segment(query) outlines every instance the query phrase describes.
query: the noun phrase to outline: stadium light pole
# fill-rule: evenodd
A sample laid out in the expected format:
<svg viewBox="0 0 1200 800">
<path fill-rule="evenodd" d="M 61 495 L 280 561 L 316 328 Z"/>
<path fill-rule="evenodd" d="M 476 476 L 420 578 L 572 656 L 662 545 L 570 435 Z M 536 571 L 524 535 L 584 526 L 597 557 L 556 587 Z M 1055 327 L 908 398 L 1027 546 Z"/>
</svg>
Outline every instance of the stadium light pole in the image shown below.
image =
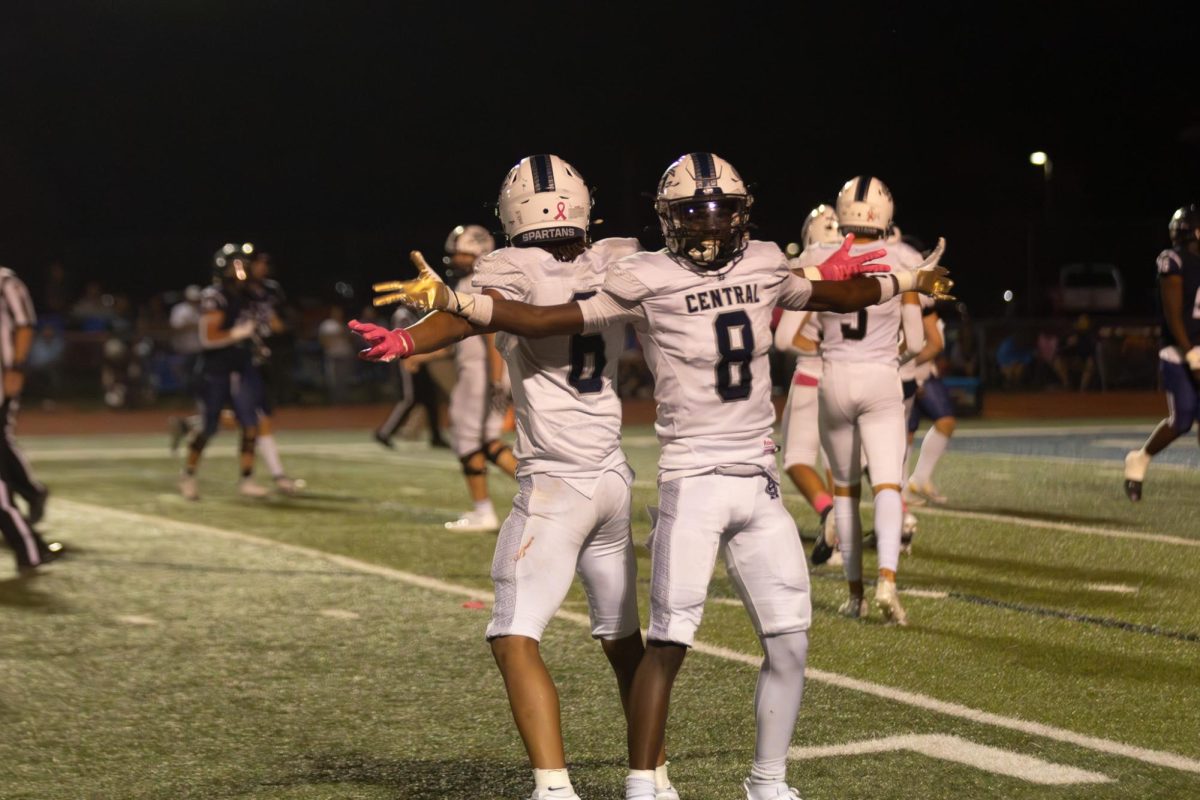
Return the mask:
<svg viewBox="0 0 1200 800">
<path fill-rule="evenodd" d="M 1051 180 L 1053 173 L 1053 163 L 1047 152 L 1038 150 L 1031 153 L 1028 158 L 1030 164 L 1041 169 L 1043 178 L 1042 185 L 1042 216 L 1040 228 L 1043 236 L 1047 234 L 1050 223 L 1051 211 Z M 1037 227 L 1032 219 L 1028 225 L 1027 246 L 1027 281 L 1026 292 L 1029 311 L 1032 316 L 1036 295 L 1036 265 L 1037 255 L 1036 251 Z"/>
</svg>

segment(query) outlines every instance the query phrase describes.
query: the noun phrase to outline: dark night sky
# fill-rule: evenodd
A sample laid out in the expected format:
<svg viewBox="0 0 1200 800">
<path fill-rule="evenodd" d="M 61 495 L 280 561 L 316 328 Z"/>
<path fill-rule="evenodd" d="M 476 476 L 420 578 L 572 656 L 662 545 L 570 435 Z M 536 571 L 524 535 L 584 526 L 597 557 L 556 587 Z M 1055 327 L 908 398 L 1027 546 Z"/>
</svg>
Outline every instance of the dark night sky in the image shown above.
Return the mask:
<svg viewBox="0 0 1200 800">
<path fill-rule="evenodd" d="M 553 151 L 573 162 L 598 189 L 596 214 L 608 220 L 595 234 L 634 235 L 654 221 L 645 198 L 668 163 L 684 151 L 708 149 L 727 157 L 757 188 L 755 215 L 762 239 L 793 240 L 805 212 L 859 172 L 879 174 L 894 190 L 899 225 L 929 240 L 945 234 L 964 298 L 987 310 L 1004 287 L 1024 288 L 1031 220 L 1042 281 L 1052 280 L 1051 265 L 1088 257 L 1116 262 L 1140 299 L 1153 281 L 1153 257 L 1164 244 L 1166 219 L 1176 206 L 1200 197 L 1200 15 L 1181 4 L 978 4 L 856 4 L 853 17 L 827 4 L 791 13 L 743 2 L 709 14 L 703 6 L 495 3 L 480 12 L 465 4 L 141 2 L 43 4 L 0 28 L 0 259 L 36 282 L 49 259 L 62 256 L 73 273 L 144 293 L 203 279 L 210 253 L 226 239 L 253 238 L 276 253 L 286 285 L 325 293 L 340 278 L 356 284 L 399 275 L 407 248 L 437 249 L 449 228 L 460 222 L 495 222 L 486 208 L 507 168 L 522 155 Z M 1036 148 L 1049 151 L 1056 167 L 1047 203 L 1040 173 L 1026 158 Z"/>
</svg>

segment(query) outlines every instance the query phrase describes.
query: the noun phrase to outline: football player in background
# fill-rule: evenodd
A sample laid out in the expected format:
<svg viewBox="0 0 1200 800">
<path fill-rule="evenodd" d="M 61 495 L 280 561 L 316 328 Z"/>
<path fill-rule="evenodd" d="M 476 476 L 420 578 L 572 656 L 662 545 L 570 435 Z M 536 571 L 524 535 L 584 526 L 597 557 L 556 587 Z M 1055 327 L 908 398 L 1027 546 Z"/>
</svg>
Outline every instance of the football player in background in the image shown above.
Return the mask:
<svg viewBox="0 0 1200 800">
<path fill-rule="evenodd" d="M 784 311 L 775 330 L 775 348 L 781 351 L 794 353 L 797 358 L 782 418 L 781 434 L 784 441 L 782 455 L 784 470 L 819 517 L 818 537 L 812 555 L 814 565 L 825 564 L 836 551 L 836 530 L 832 512 L 831 488 L 825 477 L 815 469 L 821 460 L 820 437 L 818 422 L 818 388 L 823 366 L 819 350 L 820 332 L 815 313 L 810 311 Z M 841 243 L 836 214 L 831 205 L 821 204 L 811 211 L 802 226 L 801 237 L 805 249 L 818 244 Z"/>
<path fill-rule="evenodd" d="M 501 526 L 488 492 L 487 461 L 491 462 L 512 477 L 516 476 L 517 462 L 510 449 L 500 438 L 508 392 L 504 364 L 496 348 L 493 333 L 464 339 L 453 346 L 457 379 L 450 396 L 450 416 L 453 447 L 459 458 L 473 506 L 472 510 L 445 524 L 446 529 L 465 531 L 495 531 Z M 480 225 L 456 226 L 448 237 L 445 248 L 453 268 L 462 274 L 455 291 L 470 293 L 478 291 L 471 285 L 471 276 L 477 259 L 493 250 L 496 244 L 490 233 Z"/>
<path fill-rule="evenodd" d="M 1129 452 L 1125 457 L 1124 486 L 1130 501 L 1141 501 L 1145 475 L 1152 458 L 1176 439 L 1189 431 L 1200 415 L 1197 392 L 1200 381 L 1200 205 L 1190 204 L 1177 209 L 1169 223 L 1169 233 L 1172 246 L 1158 255 L 1157 264 L 1162 312 L 1162 347 L 1159 353 L 1159 366 L 1168 406 L 1168 416 L 1159 423 L 1141 449 Z"/>
<path fill-rule="evenodd" d="M 398 398 L 387 418 L 373 433 L 374 439 L 386 448 L 395 449 L 392 439 L 405 424 L 413 410 L 419 405 L 424 408 L 430 431 L 430 446 L 434 448 L 448 448 L 449 444 L 443 438 L 440 431 L 436 387 L 425 365 L 411 360 L 396 361 L 397 374 L 399 383 Z M 393 329 L 410 327 L 421 319 L 421 315 L 404 305 L 398 305 L 393 314 L 390 323 Z"/>
<path fill-rule="evenodd" d="M 200 371 L 200 398 L 203 426 L 189 441 L 184 468 L 179 483 L 179 490 L 186 500 L 199 500 L 196 474 L 206 445 L 219 429 L 221 412 L 225 405 L 231 405 L 241 430 L 239 465 L 239 492 L 247 497 L 263 497 L 268 491 L 252 479 L 258 428 L 258 404 L 255 392 L 239 391 L 239 385 L 252 369 L 253 350 L 258 324 L 253 315 L 253 300 L 248 291 L 253 247 L 250 243 L 239 245 L 230 243 L 223 246 L 213 257 L 214 283 L 203 291 L 201 306 L 200 335 L 203 348 Z"/>
<path fill-rule="evenodd" d="M 634 674 L 643 654 L 636 595 L 636 562 L 630 528 L 630 497 L 633 474 L 620 447 L 621 403 L 614 386 L 625 332 L 617 325 L 598 333 L 528 339 L 500 333 L 495 340 L 509 367 L 516 413 L 519 494 L 499 533 L 492 570 L 496 596 L 487 636 L 506 687 L 515 720 L 534 771 L 534 800 L 577 799 L 567 772 L 557 691 L 540 654 L 539 643 L 546 625 L 558 610 L 577 571 L 587 592 L 593 632 L 612 666 L 626 713 Z M 588 240 L 592 194 L 578 171 L 556 155 L 536 155 L 522 159 L 503 180 L 497 209 L 509 246 L 482 256 L 476 263 L 470 286 L 498 297 L 548 306 L 590 296 L 601 288 L 610 265 L 641 248 L 635 239 Z M 409 330 L 414 353 L 487 332 L 462 317 L 437 311 Z M 666 772 L 664 752 L 655 764 L 656 800 L 678 800 Z M 350 328 L 371 342 L 388 331 L 355 321 Z"/>
<path fill-rule="evenodd" d="M 871 278 L 835 280 L 882 268 L 864 264 L 882 250 L 849 256 L 852 237 L 825 262 L 806 271 L 817 282 L 793 274 L 782 251 L 772 243 L 749 240 L 750 193 L 733 166 L 712 153 L 690 153 L 673 163 L 660 180 L 655 202 L 667 249 L 630 255 L 609 269 L 602 288 L 592 297 L 555 306 L 537 306 L 506 300 L 497 294 L 461 295 L 450 291 L 428 270 L 401 290 L 417 305 L 453 311 L 479 325 L 528 337 L 601 332 L 630 322 L 638 326 L 655 380 L 656 428 L 662 448 L 659 464 L 660 505 L 652 536 L 651 617 L 648 646 L 633 681 L 629 738 L 630 773 L 626 780 L 626 800 L 655 798 L 654 769 L 663 747 L 671 687 L 699 625 L 716 557 L 723 552 L 729 573 L 749 612 L 765 652 L 755 698 L 757 729 L 754 764 L 743 786 L 747 799 L 787 797 L 786 760 L 803 693 L 811 608 L 807 569 L 795 522 L 781 503 L 772 430 L 774 421 L 767 357 L 773 308 L 853 311 L 919 287 L 928 292 L 950 288 L 934 258 L 918 270 Z M 412 338 L 390 331 L 375 345 L 401 356 L 411 349 Z"/>
<path fill-rule="evenodd" d="M 924 343 L 919 302 L 916 292 L 905 292 L 882 303 L 850 313 L 821 313 L 823 373 L 820 383 L 820 426 L 822 446 L 829 459 L 834 483 L 834 513 L 850 596 L 838 611 L 856 619 L 869 613 L 863 590 L 861 521 L 859 512 L 863 451 L 869 462 L 874 494 L 875 528 L 879 554 L 879 573 L 874 600 L 889 623 L 907 625 L 907 616 L 899 600 L 895 582 L 900 550 L 903 513 L 901 494 L 906 434 L 897 345 L 901 323 L 909 352 L 918 352 Z M 861 175 L 846 182 L 838 196 L 836 209 L 840 230 L 862 238 L 852 251 L 872 248 L 882 252 L 879 263 L 889 265 L 894 272 L 921 264 L 921 256 L 904 244 L 883 240 L 892 223 L 893 201 L 890 192 L 880 179 Z M 833 245 L 816 245 L 802 255 L 801 265 L 817 262 L 833 251 Z"/>
<path fill-rule="evenodd" d="M 274 433 L 273 417 L 274 399 L 270 339 L 284 333 L 285 327 L 279 314 L 287 298 L 279 282 L 272 277 L 272 261 L 270 255 L 255 248 L 252 258 L 247 289 L 250 300 L 250 316 L 257 323 L 253 341 L 251 369 L 246 372 L 239 390 L 254 392 L 258 413 L 259 428 L 256 443 L 257 452 L 266 463 L 277 490 L 284 494 L 293 495 L 304 484 L 287 476 L 282 463 Z"/>
</svg>

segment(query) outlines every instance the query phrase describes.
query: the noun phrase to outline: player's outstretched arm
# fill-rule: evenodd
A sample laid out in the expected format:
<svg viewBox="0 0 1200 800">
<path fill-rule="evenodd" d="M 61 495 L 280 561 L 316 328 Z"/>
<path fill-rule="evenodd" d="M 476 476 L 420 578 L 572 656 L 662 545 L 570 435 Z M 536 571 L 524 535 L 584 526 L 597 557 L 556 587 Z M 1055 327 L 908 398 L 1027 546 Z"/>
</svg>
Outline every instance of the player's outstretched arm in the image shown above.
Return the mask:
<svg viewBox="0 0 1200 800">
<path fill-rule="evenodd" d="M 369 346 L 358 353 L 362 360 L 390 362 L 397 358 L 434 353 L 469 336 L 485 333 L 486 329 L 472 325 L 469 321 L 448 313 L 432 313 L 411 327 L 391 330 L 383 326 L 353 320 L 348 323 L 348 328 L 363 339 Z"/>
<path fill-rule="evenodd" d="M 569 303 L 553 306 L 539 306 L 506 299 L 491 289 L 481 295 L 455 292 L 430 268 L 419 251 L 412 251 L 411 258 L 420 275 L 415 280 L 374 284 L 375 291 L 383 293 L 374 299 L 376 306 L 399 302 L 421 311 L 435 310 L 446 311 L 482 328 L 503 331 L 531 338 L 583 332 L 583 315 L 577 303 Z"/>
<path fill-rule="evenodd" d="M 948 277 L 948 270 L 938 264 L 945 247 L 944 239 L 940 239 L 932 254 L 913 269 L 901 269 L 882 276 L 836 281 L 814 281 L 811 285 L 811 294 L 802 307 L 812 310 L 848 313 L 889 300 L 898 293 L 914 291 L 940 299 L 955 299 L 948 293 L 954 284 Z M 779 305 L 790 308 L 786 301 L 790 293 L 785 292 Z M 869 265 L 856 265 L 859 269 Z"/>
</svg>

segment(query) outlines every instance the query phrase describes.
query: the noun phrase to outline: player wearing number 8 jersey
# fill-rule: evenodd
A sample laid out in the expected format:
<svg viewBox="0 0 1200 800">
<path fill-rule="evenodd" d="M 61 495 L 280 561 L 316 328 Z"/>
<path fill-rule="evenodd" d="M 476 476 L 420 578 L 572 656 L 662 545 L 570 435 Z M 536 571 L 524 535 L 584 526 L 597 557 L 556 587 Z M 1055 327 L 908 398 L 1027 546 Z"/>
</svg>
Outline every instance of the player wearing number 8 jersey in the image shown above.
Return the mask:
<svg viewBox="0 0 1200 800">
<path fill-rule="evenodd" d="M 640 330 L 655 383 L 660 443 L 660 509 L 652 540 L 650 643 L 632 686 L 629 740 L 631 770 L 626 782 L 626 798 L 655 798 L 654 767 L 662 748 L 670 690 L 700 621 L 707 587 L 719 551 L 746 605 L 766 653 L 756 695 L 757 736 L 754 765 L 744 786 L 748 799 L 787 796 L 785 761 L 800 703 L 811 609 L 807 573 L 794 521 L 781 504 L 771 432 L 774 420 L 766 360 L 772 308 L 852 311 L 894 296 L 902 288 L 944 289 L 949 286 L 931 260 L 922 271 L 869 279 L 813 282 L 793 274 L 777 245 L 748 240 L 750 197 L 734 167 L 710 153 L 692 153 L 673 163 L 660 181 L 656 204 L 668 248 L 654 253 L 636 253 L 610 267 L 601 292 L 578 302 L 542 307 L 507 301 L 496 295 L 458 296 L 425 271 L 421 279 L 397 286 L 398 296 L 418 306 L 450 310 L 479 324 L 529 337 L 599 332 L 630 321 Z M 811 273 L 813 277 L 841 278 L 880 268 L 864 264 L 874 253 L 848 256 L 850 242 Z M 371 336 L 371 354 L 412 352 L 415 336 L 395 332 Z"/>
</svg>

